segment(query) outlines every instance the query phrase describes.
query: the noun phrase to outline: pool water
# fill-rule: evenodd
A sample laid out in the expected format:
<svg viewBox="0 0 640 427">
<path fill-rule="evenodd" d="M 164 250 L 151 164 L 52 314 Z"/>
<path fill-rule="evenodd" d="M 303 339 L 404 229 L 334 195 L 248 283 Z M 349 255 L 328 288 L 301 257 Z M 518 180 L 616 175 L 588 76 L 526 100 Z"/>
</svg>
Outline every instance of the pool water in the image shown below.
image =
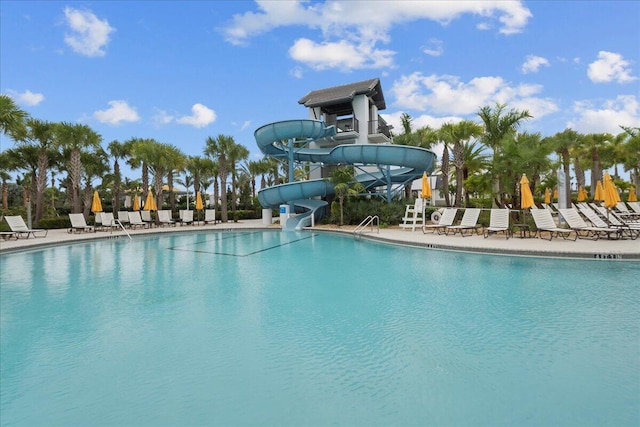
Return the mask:
<svg viewBox="0 0 640 427">
<path fill-rule="evenodd" d="M 322 233 L 269 231 L 172 234 L 56 247 L 0 256 L 0 377 L 0 424 L 5 425 L 233 425 L 306 426 L 439 425 L 578 426 L 595 425 L 636 426 L 640 424 L 640 264 L 635 262 L 557 260 L 470 254 L 391 246 Z"/>
</svg>

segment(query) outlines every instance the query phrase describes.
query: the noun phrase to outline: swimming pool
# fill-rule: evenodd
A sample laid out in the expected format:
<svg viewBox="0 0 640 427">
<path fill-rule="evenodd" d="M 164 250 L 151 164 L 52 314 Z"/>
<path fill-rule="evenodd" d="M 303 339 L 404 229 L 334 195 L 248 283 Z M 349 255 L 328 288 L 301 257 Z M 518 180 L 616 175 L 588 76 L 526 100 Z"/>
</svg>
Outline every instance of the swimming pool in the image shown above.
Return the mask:
<svg viewBox="0 0 640 427">
<path fill-rule="evenodd" d="M 0 290 L 0 412 L 2 425 L 508 425 L 638 425 L 640 398 L 640 311 L 639 264 L 479 255 L 390 246 L 321 233 L 268 231 L 174 234 L 62 246 L 0 256 L 1 285 Z"/>
</svg>

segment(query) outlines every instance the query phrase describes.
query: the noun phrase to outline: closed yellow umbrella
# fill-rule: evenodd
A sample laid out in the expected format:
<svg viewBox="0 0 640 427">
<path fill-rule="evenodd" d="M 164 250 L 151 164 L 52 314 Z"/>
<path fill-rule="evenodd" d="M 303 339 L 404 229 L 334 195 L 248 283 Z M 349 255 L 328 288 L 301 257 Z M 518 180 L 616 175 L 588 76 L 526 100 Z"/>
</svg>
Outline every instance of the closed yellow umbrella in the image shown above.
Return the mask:
<svg viewBox="0 0 640 427">
<path fill-rule="evenodd" d="M 99 191 L 94 191 L 92 203 L 91 210 L 94 213 L 101 212 L 103 211 L 100 198 L 98 192 Z"/>
<path fill-rule="evenodd" d="M 422 181 L 421 196 L 423 199 L 430 198 L 432 197 L 432 193 L 429 180 L 428 179 L 426 172 L 424 172 L 422 177 Z"/>
<path fill-rule="evenodd" d="M 203 205 L 202 197 L 200 192 L 197 192 L 196 196 L 195 209 L 198 210 L 202 210 L 204 206 Z"/>
<path fill-rule="evenodd" d="M 143 210 L 152 211 L 157 211 L 157 206 L 155 200 L 151 191 L 149 191 L 145 202 Z"/>
<path fill-rule="evenodd" d="M 577 200 L 579 202 L 583 202 L 586 200 L 586 196 L 584 188 L 581 186 L 580 186 L 578 191 Z"/>
<path fill-rule="evenodd" d="M 545 189 L 544 198 L 544 203 L 546 204 L 550 204 L 551 202 L 551 192 L 549 188 L 547 188 Z"/>
<path fill-rule="evenodd" d="M 599 202 L 604 200 L 604 192 L 603 188 L 602 183 L 601 181 L 597 181 L 596 189 L 594 195 L 594 201 L 599 201 Z"/>
<path fill-rule="evenodd" d="M 636 194 L 635 187 L 633 186 L 632 185 L 629 189 L 629 193 L 627 199 L 628 202 L 635 202 L 638 200 Z"/>
<path fill-rule="evenodd" d="M 620 198 L 616 187 L 611 177 L 608 172 L 605 172 L 604 178 L 604 206 L 609 209 L 610 209 L 616 206 L 619 201 L 620 203 Z"/>
<path fill-rule="evenodd" d="M 520 183 L 520 191 L 521 205 L 521 209 L 527 209 L 531 208 L 534 204 L 533 196 L 531 190 L 529 186 L 529 182 L 525 174 L 523 174 Z"/>
<path fill-rule="evenodd" d="M 554 189 L 553 196 L 554 200 L 558 199 L 558 190 L 556 189 Z"/>
<path fill-rule="evenodd" d="M 134 195 L 133 206 L 133 211 L 137 211 L 140 210 L 140 204 L 139 197 L 138 195 Z"/>
</svg>

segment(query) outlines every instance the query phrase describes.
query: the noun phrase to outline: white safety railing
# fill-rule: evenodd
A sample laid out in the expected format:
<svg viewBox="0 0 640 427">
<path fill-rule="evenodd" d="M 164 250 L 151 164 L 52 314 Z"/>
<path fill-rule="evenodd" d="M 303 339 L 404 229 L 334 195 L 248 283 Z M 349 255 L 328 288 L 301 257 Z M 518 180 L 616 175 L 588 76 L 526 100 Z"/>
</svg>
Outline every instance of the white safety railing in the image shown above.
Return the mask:
<svg viewBox="0 0 640 427">
<path fill-rule="evenodd" d="M 131 235 L 129 234 L 119 219 L 114 219 L 113 221 L 114 223 L 119 225 L 123 232 L 127 235 L 130 240 L 132 239 Z M 113 228 L 111 228 L 111 235 L 113 232 Z"/>
<path fill-rule="evenodd" d="M 369 215 L 354 229 L 354 236 L 361 235 L 365 231 L 367 227 L 371 227 L 371 232 L 373 232 L 375 226 L 376 233 L 379 233 L 379 218 L 377 215 L 373 216 Z"/>
</svg>

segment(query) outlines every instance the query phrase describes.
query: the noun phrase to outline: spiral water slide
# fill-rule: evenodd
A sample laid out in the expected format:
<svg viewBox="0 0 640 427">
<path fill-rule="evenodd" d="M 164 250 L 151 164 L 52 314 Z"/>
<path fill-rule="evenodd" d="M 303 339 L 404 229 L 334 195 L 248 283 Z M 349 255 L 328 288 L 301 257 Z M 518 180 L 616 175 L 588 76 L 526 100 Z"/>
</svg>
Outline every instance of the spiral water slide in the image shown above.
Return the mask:
<svg viewBox="0 0 640 427">
<path fill-rule="evenodd" d="M 310 140 L 331 139 L 336 133 L 335 126 L 326 126 L 324 122 L 313 120 L 290 120 L 271 123 L 257 129 L 254 134 L 258 146 L 265 155 L 280 158 L 287 158 L 303 162 L 322 163 L 326 165 L 348 164 L 353 165 L 378 165 L 379 172 L 357 174 L 356 179 L 368 189 L 393 183 L 407 183 L 422 176 L 423 172 L 430 173 L 434 168 L 435 153 L 422 148 L 398 145 L 380 145 L 346 144 L 328 148 L 310 148 L 306 147 L 291 149 L 287 141 L 298 140 Z M 316 220 L 320 220 L 327 202 L 313 198 L 334 195 L 334 185 L 327 178 L 286 183 L 259 190 L 258 197 L 259 201 L 264 208 L 276 208 L 282 204 L 291 204 L 298 208 L 306 209 L 306 212 L 291 218 L 282 227 L 286 230 L 298 230 L 310 225 L 312 214 Z"/>
</svg>

